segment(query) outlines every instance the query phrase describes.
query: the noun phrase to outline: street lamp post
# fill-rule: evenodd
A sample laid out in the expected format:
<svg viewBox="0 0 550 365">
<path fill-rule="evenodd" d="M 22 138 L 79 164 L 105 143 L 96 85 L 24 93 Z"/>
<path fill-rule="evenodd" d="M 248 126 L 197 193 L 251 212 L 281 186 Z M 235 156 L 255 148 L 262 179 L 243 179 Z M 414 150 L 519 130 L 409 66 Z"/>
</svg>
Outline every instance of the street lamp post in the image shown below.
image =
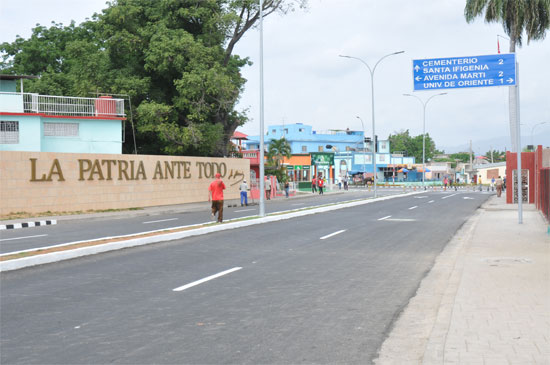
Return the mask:
<svg viewBox="0 0 550 365">
<path fill-rule="evenodd" d="M 534 149 L 534 130 L 537 126 L 548 123 L 549 122 L 541 122 L 536 124 L 532 127 L 531 138 L 531 146 L 532 144 Z"/>
<path fill-rule="evenodd" d="M 422 170 L 422 185 L 424 190 L 426 190 L 425 183 L 425 170 L 426 172 L 425 163 L 425 137 L 426 107 L 429 101 L 433 98 L 437 96 L 445 95 L 448 93 L 440 93 L 432 96 L 425 101 L 427 102 L 423 102 L 422 99 L 415 95 L 409 94 L 403 94 L 404 96 L 408 96 L 416 98 L 423 106 L 423 139 Z"/>
<path fill-rule="evenodd" d="M 259 168 L 259 188 L 260 192 L 259 197 L 259 217 L 265 217 L 264 183 L 264 114 L 264 107 L 263 62 L 263 0 L 259 0 L 260 14 L 259 20 L 260 42 L 260 63 L 259 67 L 260 71 L 260 135 Z"/>
<path fill-rule="evenodd" d="M 374 93 L 374 73 L 379 63 L 384 59 L 390 56 L 400 54 L 405 52 L 403 51 L 399 51 L 397 52 L 391 53 L 384 56 L 378 60 L 372 69 L 370 67 L 366 62 L 361 59 L 357 57 L 350 56 L 344 55 L 338 55 L 341 57 L 353 59 L 357 60 L 362 63 L 366 66 L 370 73 L 371 79 L 371 99 L 372 121 L 372 133 L 373 149 L 372 153 L 373 157 L 374 187 L 374 198 L 378 197 L 377 196 L 377 176 L 376 157 L 376 153 L 377 145 L 376 147 L 375 126 Z"/>
<path fill-rule="evenodd" d="M 366 150 L 365 133 L 365 129 L 364 124 L 362 120 L 359 116 L 356 116 L 360 121 L 362 125 L 363 131 L 363 169 L 365 184 L 365 189 L 366 187 L 366 176 L 365 178 L 366 170 L 365 156 Z"/>
</svg>

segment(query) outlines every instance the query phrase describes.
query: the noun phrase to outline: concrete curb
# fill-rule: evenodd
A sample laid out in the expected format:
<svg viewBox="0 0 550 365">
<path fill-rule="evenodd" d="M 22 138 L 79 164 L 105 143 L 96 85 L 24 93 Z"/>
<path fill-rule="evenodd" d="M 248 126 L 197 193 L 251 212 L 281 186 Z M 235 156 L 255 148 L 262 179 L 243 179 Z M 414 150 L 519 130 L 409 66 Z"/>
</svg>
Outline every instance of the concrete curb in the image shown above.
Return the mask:
<svg viewBox="0 0 550 365">
<path fill-rule="evenodd" d="M 44 220 L 40 221 L 34 221 L 17 223 L 2 225 L 0 225 L 0 230 L 15 229 L 25 228 L 30 227 L 34 227 L 46 225 L 53 225 L 57 224 L 57 220 Z"/>
<path fill-rule="evenodd" d="M 242 221 L 232 222 L 194 229 L 186 231 L 161 234 L 149 237 L 129 239 L 123 241 L 107 243 L 99 245 L 58 252 L 41 254 L 34 256 L 0 262 L 0 272 L 10 271 L 33 266 L 56 262 L 120 249 L 140 246 L 155 243 L 181 239 L 194 236 L 266 223 L 284 220 L 313 214 L 363 205 L 381 201 L 414 195 L 424 193 L 422 192 L 412 192 L 404 194 L 388 196 L 375 199 L 355 201 L 316 208 L 304 210 L 292 211 L 288 213 L 281 213 L 260 218 Z M 35 249 L 17 252 L 17 253 L 38 251 L 44 248 Z M 74 242 L 57 246 L 66 246 L 83 242 Z M 109 237 L 96 240 L 112 239 L 121 237 Z M 15 254 L 12 252 L 0 256 L 5 256 Z"/>
</svg>

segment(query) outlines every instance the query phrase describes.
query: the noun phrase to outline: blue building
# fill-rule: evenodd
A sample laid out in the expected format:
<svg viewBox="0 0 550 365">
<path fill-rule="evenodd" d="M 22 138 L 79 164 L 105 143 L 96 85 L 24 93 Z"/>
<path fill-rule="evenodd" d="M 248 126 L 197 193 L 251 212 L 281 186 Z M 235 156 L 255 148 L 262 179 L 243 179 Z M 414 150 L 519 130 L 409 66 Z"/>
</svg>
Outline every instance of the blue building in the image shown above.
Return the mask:
<svg viewBox="0 0 550 365">
<path fill-rule="evenodd" d="M 23 92 L 23 80 L 36 77 L 30 76 L 0 75 L 0 150 L 5 151 L 63 152 L 70 153 L 99 153 L 118 154 L 122 153 L 124 112 L 124 100 L 110 97 L 87 98 L 43 95 Z M 17 91 L 17 81 L 20 81 L 20 92 Z"/>
<path fill-rule="evenodd" d="M 373 152 L 373 142 L 364 143 L 365 136 L 363 131 L 341 130 L 331 130 L 321 133 L 313 130 L 311 126 L 299 123 L 280 125 L 269 125 L 264 141 L 266 151 L 271 140 L 277 140 L 284 137 L 290 143 L 292 155 L 311 154 L 311 173 L 308 177 L 321 175 L 333 181 L 341 180 L 355 174 L 364 173 L 366 177 L 374 176 Z M 390 140 L 378 140 L 376 156 L 377 174 L 378 181 L 383 181 L 392 177 L 396 174 L 397 168 L 411 165 L 415 163 L 414 157 L 405 157 L 401 155 L 390 155 Z M 244 143 L 248 150 L 259 150 L 259 136 L 248 136 L 248 140 Z"/>
<path fill-rule="evenodd" d="M 264 139 L 266 149 L 272 140 L 277 140 L 283 137 L 288 141 L 291 147 L 292 154 L 301 154 L 315 152 L 324 152 L 349 151 L 363 148 L 363 143 L 364 135 L 363 131 L 341 130 L 331 130 L 321 133 L 313 130 L 311 126 L 300 123 L 277 125 L 270 125 Z M 246 148 L 250 150 L 254 150 L 259 149 L 259 136 L 248 136 L 248 141 L 245 142 Z"/>
</svg>

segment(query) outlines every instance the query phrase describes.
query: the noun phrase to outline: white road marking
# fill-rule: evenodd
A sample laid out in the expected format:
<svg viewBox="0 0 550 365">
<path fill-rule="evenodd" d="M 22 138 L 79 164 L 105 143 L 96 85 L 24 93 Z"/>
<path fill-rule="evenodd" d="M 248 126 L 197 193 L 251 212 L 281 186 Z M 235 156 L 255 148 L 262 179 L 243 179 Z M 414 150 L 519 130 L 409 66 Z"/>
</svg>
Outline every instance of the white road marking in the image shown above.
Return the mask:
<svg viewBox="0 0 550 365">
<path fill-rule="evenodd" d="M 447 196 L 441 198 L 444 199 L 454 196 L 459 194 L 457 193 L 453 194 Z"/>
<path fill-rule="evenodd" d="M 391 221 L 404 222 L 409 222 L 416 221 L 416 219 L 409 219 L 401 218 L 403 219 L 395 218 L 389 218 L 391 219 L 387 219 L 387 221 Z"/>
<path fill-rule="evenodd" d="M 347 230 L 339 230 L 341 231 L 337 231 L 328 235 L 324 236 L 319 239 L 323 240 L 326 239 L 341 233 L 345 232 Z"/>
<path fill-rule="evenodd" d="M 407 209 L 411 210 L 415 209 L 419 206 L 414 206 Z"/>
<path fill-rule="evenodd" d="M 236 212 L 243 212 L 256 210 L 253 208 L 251 209 L 246 209 L 233 211 Z"/>
<path fill-rule="evenodd" d="M 303 205 L 306 203 L 294 203 L 290 205 L 293 205 L 291 206 Z"/>
<path fill-rule="evenodd" d="M 427 202 L 429 203 L 433 203 L 435 201 L 433 200 L 429 201 Z"/>
<path fill-rule="evenodd" d="M 159 220 L 154 221 L 142 222 L 142 224 L 146 224 L 162 222 L 169 221 L 177 220 L 179 218 L 173 218 L 169 219 Z"/>
<path fill-rule="evenodd" d="M 420 199 L 427 198 L 427 196 L 416 196 L 413 198 Z"/>
<path fill-rule="evenodd" d="M 215 274 L 199 280 L 185 285 L 177 288 L 173 289 L 173 291 L 182 291 L 192 287 L 203 283 L 214 279 L 242 269 L 242 267 L 236 267 L 231 269 Z"/>
<path fill-rule="evenodd" d="M 465 197 L 462 199 L 470 200 L 474 200 L 474 198 L 469 197 Z"/>
<path fill-rule="evenodd" d="M 378 219 L 379 221 L 384 220 L 385 220 L 391 217 L 391 215 Z"/>
<path fill-rule="evenodd" d="M 41 235 L 37 235 L 21 237 L 13 238 L 4 239 L 0 239 L 0 241 L 4 241 L 17 240 L 29 238 L 41 237 L 48 236 L 47 234 L 43 234 Z"/>
</svg>

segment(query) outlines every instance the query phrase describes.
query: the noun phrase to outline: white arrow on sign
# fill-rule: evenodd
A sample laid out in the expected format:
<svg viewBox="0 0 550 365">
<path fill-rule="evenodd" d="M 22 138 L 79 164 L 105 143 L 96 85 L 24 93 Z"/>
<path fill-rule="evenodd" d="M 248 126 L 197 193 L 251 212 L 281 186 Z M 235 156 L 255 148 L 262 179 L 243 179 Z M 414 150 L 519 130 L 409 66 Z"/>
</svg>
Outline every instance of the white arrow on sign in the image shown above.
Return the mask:
<svg viewBox="0 0 550 365">
<path fill-rule="evenodd" d="M 415 67 L 415 71 L 418 72 L 420 68 L 417 64 Z"/>
<path fill-rule="evenodd" d="M 417 81 L 420 81 L 422 78 L 419 76 L 415 77 L 416 82 Z"/>
<path fill-rule="evenodd" d="M 514 80 L 511 78 L 507 79 L 508 84 L 509 83 L 512 83 Z"/>
</svg>

